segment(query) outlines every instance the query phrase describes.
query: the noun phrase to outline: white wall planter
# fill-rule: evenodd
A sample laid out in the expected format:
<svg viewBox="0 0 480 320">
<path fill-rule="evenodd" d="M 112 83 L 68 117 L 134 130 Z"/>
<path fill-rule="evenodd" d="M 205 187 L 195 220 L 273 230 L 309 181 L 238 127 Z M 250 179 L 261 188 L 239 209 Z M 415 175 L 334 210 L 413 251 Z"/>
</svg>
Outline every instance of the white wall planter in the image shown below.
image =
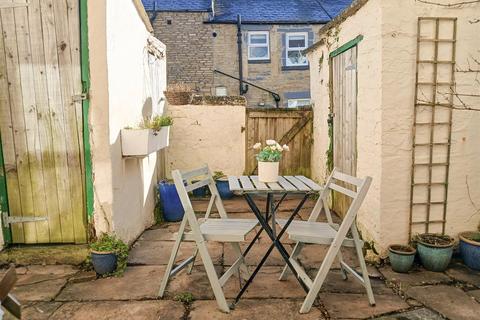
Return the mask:
<svg viewBox="0 0 480 320">
<path fill-rule="evenodd" d="M 162 127 L 160 131 L 155 131 L 151 129 L 122 129 L 121 132 L 122 156 L 127 156 L 144 157 L 150 154 L 166 147 L 169 145 L 169 138 L 170 126 Z"/>
</svg>

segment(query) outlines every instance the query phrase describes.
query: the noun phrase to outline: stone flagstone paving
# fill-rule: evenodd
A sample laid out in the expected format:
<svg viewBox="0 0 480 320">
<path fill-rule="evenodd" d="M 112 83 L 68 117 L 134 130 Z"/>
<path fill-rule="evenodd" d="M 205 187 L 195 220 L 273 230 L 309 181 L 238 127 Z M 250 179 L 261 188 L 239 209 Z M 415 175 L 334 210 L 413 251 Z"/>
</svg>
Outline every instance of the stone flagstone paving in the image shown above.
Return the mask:
<svg viewBox="0 0 480 320">
<path fill-rule="evenodd" d="M 191 276 L 182 271 L 170 282 L 165 299 L 157 299 L 157 294 L 173 242 L 173 236 L 178 227 L 179 223 L 165 223 L 144 232 L 133 246 L 129 258 L 129 265 L 123 277 L 118 278 L 96 279 L 95 274 L 70 265 L 34 265 L 17 267 L 18 280 L 14 293 L 23 304 L 24 319 L 32 320 L 43 319 L 135 319 L 190 319 L 194 320 L 253 319 L 395 319 L 399 320 L 442 319 L 480 319 L 480 273 L 471 270 L 456 262 L 444 273 L 429 272 L 419 268 L 408 274 L 394 273 L 388 265 L 378 268 L 369 266 L 375 296 L 377 303 L 376 307 L 369 306 L 362 286 L 350 279 L 346 281 L 342 280 L 337 264 L 330 273 L 310 314 L 302 315 L 298 313 L 305 294 L 292 275 L 285 281 L 277 281 L 283 266 L 279 254 L 273 254 L 234 310 L 229 315 L 218 311 L 206 274 L 198 258 Z M 222 272 L 234 261 L 229 246 L 212 242 L 209 246 L 217 272 Z M 311 276 L 315 274 L 326 251 L 326 246 L 308 246 L 300 259 Z M 250 215 L 242 198 L 225 202 L 231 216 L 244 217 Z M 255 266 L 270 243 L 264 234 L 255 249 L 250 252 L 246 262 Z M 240 287 L 238 277 L 232 277 L 225 287 L 226 298 L 233 299 Z M 194 247 L 190 242 L 182 246 L 179 260 L 193 253 Z M 193 295 L 194 301 L 186 304 L 176 300 L 187 292 Z M 353 251 L 345 250 L 344 255 L 346 260 L 355 264 L 356 258 Z M 300 215 L 305 219 L 313 205 L 311 201 Z M 205 201 L 196 201 L 195 206 L 200 210 L 206 208 Z M 295 205 L 295 200 L 286 202 L 286 212 Z M 6 269 L 0 269 L 1 275 Z M 4 319 L 13 319 L 7 315 Z"/>
</svg>

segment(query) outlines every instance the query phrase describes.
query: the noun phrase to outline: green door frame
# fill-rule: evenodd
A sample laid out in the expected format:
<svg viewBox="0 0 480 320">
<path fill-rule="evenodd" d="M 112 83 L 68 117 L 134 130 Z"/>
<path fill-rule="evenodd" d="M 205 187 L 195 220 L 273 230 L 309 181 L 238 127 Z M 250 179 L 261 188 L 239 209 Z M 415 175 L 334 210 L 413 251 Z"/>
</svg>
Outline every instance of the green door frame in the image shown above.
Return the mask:
<svg viewBox="0 0 480 320">
<path fill-rule="evenodd" d="M 88 35 L 88 0 L 80 0 L 80 39 L 81 49 L 81 75 L 83 94 L 86 94 L 86 99 L 82 101 L 83 137 L 84 152 L 85 174 L 85 198 L 87 217 L 88 221 L 90 222 L 93 216 L 94 204 L 93 177 L 91 153 L 90 136 L 88 117 L 89 113 L 90 105 L 89 95 L 90 83 L 89 58 Z"/>
<path fill-rule="evenodd" d="M 10 227 L 9 225 L 3 225 L 3 211 L 9 213 L 8 196 L 6 180 L 6 173 L 4 164 L 3 151 L 1 136 L 0 137 L 0 213 L 2 216 L 0 217 L 4 243 L 9 245 L 12 241 L 12 237 Z"/>
</svg>

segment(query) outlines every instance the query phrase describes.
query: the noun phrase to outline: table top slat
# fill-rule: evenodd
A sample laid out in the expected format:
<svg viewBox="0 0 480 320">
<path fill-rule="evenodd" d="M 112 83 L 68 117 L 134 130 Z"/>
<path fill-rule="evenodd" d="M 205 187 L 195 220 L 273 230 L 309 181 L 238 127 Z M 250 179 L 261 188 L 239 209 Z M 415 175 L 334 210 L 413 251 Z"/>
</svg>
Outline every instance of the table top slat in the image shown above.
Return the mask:
<svg viewBox="0 0 480 320">
<path fill-rule="evenodd" d="M 258 178 L 258 176 L 250 176 L 251 180 L 255 186 L 257 190 L 263 190 L 261 191 L 270 190 L 268 186 L 264 183 L 259 181 Z"/>
<path fill-rule="evenodd" d="M 240 178 L 239 179 L 242 186 L 243 190 L 248 191 L 256 190 L 255 186 L 254 186 L 250 180 L 249 176 L 240 176 Z"/>
<path fill-rule="evenodd" d="M 323 188 L 312 180 L 304 176 L 295 176 L 295 178 L 296 178 L 302 182 L 313 190 L 316 191 L 321 191 Z"/>
<path fill-rule="evenodd" d="M 281 187 L 283 186 L 281 186 L 276 182 L 270 182 L 266 184 L 270 187 L 271 190 L 279 191 L 283 191 L 285 189 Z"/>
<path fill-rule="evenodd" d="M 284 176 L 285 178 L 286 179 L 295 186 L 298 190 L 305 191 L 311 191 L 311 188 L 310 188 L 302 182 L 295 177 L 293 176 Z"/>
<path fill-rule="evenodd" d="M 297 191 L 297 188 L 289 182 L 282 176 L 277 177 L 279 178 L 278 183 L 287 191 Z"/>
<path fill-rule="evenodd" d="M 241 191 L 242 189 L 238 181 L 238 177 L 234 176 L 228 176 L 229 188 L 232 191 Z"/>
</svg>

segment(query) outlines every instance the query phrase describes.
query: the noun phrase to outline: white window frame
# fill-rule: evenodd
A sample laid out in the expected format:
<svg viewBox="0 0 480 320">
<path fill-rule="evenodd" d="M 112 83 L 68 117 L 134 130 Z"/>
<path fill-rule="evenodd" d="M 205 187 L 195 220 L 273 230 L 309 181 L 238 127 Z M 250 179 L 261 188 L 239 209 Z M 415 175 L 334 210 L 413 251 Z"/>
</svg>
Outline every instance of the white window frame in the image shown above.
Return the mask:
<svg viewBox="0 0 480 320">
<path fill-rule="evenodd" d="M 290 108 L 297 108 L 306 106 L 311 104 L 311 99 L 309 98 L 300 98 L 296 99 L 288 99 L 287 102 L 287 107 Z M 299 106 L 290 106 L 290 102 L 293 101 L 303 101 L 308 102 L 307 104 Z"/>
<path fill-rule="evenodd" d="M 301 66 L 307 66 L 308 64 L 308 60 L 306 59 L 305 63 L 301 63 L 295 64 L 297 63 L 291 63 L 289 59 L 288 58 L 288 52 L 291 51 L 300 51 L 304 50 L 308 48 L 308 32 L 293 32 L 289 33 L 286 33 L 285 44 L 285 52 L 286 66 L 290 67 Z M 293 36 L 304 36 L 305 38 L 305 46 L 302 48 L 294 47 L 296 48 L 289 48 L 289 38 Z"/>
<path fill-rule="evenodd" d="M 261 61 L 270 60 L 270 52 L 269 35 L 269 31 L 249 31 L 248 34 L 248 45 L 247 49 L 248 53 L 248 60 L 253 61 Z M 265 47 L 265 44 L 254 44 L 250 43 L 251 35 L 266 35 L 267 56 L 268 57 L 260 57 L 262 58 L 255 57 L 251 57 L 250 54 L 250 48 L 253 47 Z"/>
</svg>

